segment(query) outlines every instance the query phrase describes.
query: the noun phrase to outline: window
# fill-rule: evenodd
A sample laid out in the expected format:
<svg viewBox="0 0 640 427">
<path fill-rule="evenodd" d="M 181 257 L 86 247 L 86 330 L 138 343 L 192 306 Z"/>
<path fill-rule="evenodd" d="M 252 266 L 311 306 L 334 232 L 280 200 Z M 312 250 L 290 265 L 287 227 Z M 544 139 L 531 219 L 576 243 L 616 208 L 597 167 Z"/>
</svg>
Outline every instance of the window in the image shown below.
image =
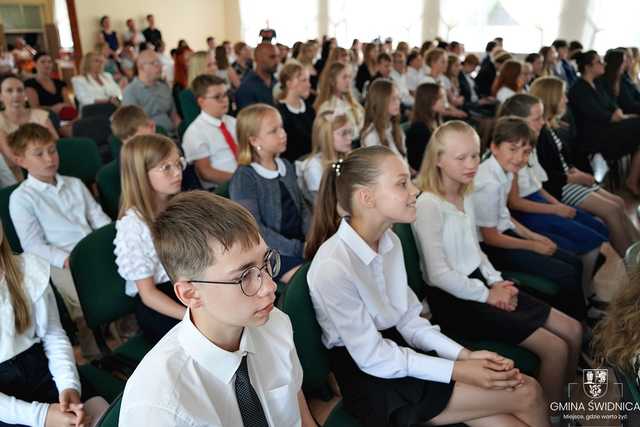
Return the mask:
<svg viewBox="0 0 640 427">
<path fill-rule="evenodd" d="M 73 42 L 72 34 L 66 2 L 65 0 L 55 0 L 54 19 L 59 32 L 60 46 L 64 49 L 72 49 L 74 45 Z"/>
<path fill-rule="evenodd" d="M 487 42 L 499 36 L 504 38 L 505 49 L 512 52 L 521 53 L 537 52 L 542 45 L 549 45 L 557 37 L 562 1 L 556 0 L 537 0 L 533 2 L 527 2 L 519 0 L 477 0 L 473 2 L 462 0 L 440 0 L 440 9 L 441 33 L 445 39 L 459 41 L 465 44 L 466 51 L 483 51 Z"/>
<path fill-rule="evenodd" d="M 633 2 L 622 0 L 591 0 L 587 16 L 587 26 L 591 27 L 589 32 L 591 36 L 586 38 L 586 46 L 590 45 L 600 53 L 604 55 L 607 49 L 623 46 L 635 46 L 640 45 L 640 32 L 632 30 L 637 26 L 637 17 L 640 12 L 640 2 L 634 1 Z"/>
<path fill-rule="evenodd" d="M 317 1 L 300 2 L 295 0 L 276 0 L 268 1 L 240 0 L 241 24 L 241 32 L 244 41 L 253 46 L 261 41 L 259 33 L 261 29 L 268 28 L 275 29 L 277 37 L 274 41 L 290 46 L 297 41 L 305 41 L 309 39 L 318 37 L 318 9 Z"/>
<path fill-rule="evenodd" d="M 422 40 L 423 0 L 404 0 L 395 4 L 386 0 L 328 0 L 329 26 L 329 34 L 337 39 L 339 45 L 348 48 L 355 37 L 364 42 L 369 42 L 376 38 L 384 39 L 391 36 L 394 40 L 394 44 L 400 41 L 406 41 L 411 46 L 420 46 Z"/>
</svg>

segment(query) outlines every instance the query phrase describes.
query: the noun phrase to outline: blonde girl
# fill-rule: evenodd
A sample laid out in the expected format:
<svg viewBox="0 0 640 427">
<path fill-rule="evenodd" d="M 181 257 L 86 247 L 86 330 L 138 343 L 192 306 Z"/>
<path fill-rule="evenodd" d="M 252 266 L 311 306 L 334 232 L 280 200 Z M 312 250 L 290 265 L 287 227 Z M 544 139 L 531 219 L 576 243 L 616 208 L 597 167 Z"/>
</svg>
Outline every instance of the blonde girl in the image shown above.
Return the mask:
<svg viewBox="0 0 640 427">
<path fill-rule="evenodd" d="M 362 146 L 366 147 L 376 145 L 382 145 L 387 147 L 400 156 L 406 159 L 405 135 L 400 126 L 400 97 L 396 86 L 390 79 L 376 79 L 370 86 L 365 106 L 365 121 L 362 134 Z"/>
<path fill-rule="evenodd" d="M 314 103 L 314 108 L 318 114 L 325 110 L 340 111 L 347 115 L 354 130 L 354 139 L 359 138 L 362 127 L 364 123 L 364 109 L 354 98 L 351 91 L 352 72 L 350 66 L 337 62 L 325 66 L 326 72 L 323 73 L 319 83 L 318 94 Z"/>
<path fill-rule="evenodd" d="M 280 276 L 276 278 L 286 283 L 292 276 L 303 261 L 302 256 L 309 216 L 302 193 L 298 187 L 295 169 L 290 162 L 279 157 L 287 148 L 287 136 L 278 110 L 271 106 L 259 103 L 243 108 L 237 117 L 238 157 L 239 166 L 231 180 L 229 189 L 231 199 L 246 207 L 253 215 L 268 246 L 278 251 L 281 255 L 282 267 Z"/>
<path fill-rule="evenodd" d="M 542 360 L 538 378 L 549 401 L 562 401 L 565 384 L 575 381 L 575 371 L 581 343 L 582 329 L 579 322 L 522 291 L 512 282 L 504 279 L 501 273 L 496 270 L 480 248 L 477 237 L 474 208 L 471 196 L 474 178 L 480 163 L 480 142 L 477 133 L 466 122 L 450 121 L 439 127 L 432 136 L 416 183 L 422 193 L 417 200 L 417 217 L 412 227 L 421 256 L 421 265 L 424 279 L 427 284 L 427 300 L 431 309 L 433 321 L 441 326 L 445 332 L 463 338 L 477 340 L 490 339 L 521 346 L 535 353 Z"/>
<path fill-rule="evenodd" d="M 135 137 L 121 148 L 121 171 L 122 191 L 120 212 L 116 223 L 115 254 L 119 273 L 126 281 L 125 293 L 136 300 L 136 317 L 143 332 L 151 342 L 156 342 L 184 316 L 185 308 L 175 296 L 170 280 L 158 258 L 151 236 L 150 227 L 156 217 L 165 207 L 170 197 L 178 193 L 181 189 L 182 173 L 186 164 L 175 145 L 169 138 L 159 135 L 141 135 Z"/>
<path fill-rule="evenodd" d="M 109 405 L 101 398 L 94 398 L 85 405 L 81 400 L 81 386 L 72 347 L 61 325 L 54 293 L 49 285 L 50 269 L 48 261 L 31 254 L 13 255 L 0 224 L 0 378 L 0 425 L 27 425 L 38 426 L 91 425 L 91 418 L 95 422 Z"/>
<path fill-rule="evenodd" d="M 298 177 L 298 182 L 307 202 L 312 206 L 319 188 L 323 172 L 327 165 L 332 163 L 343 157 L 351 151 L 351 145 L 353 130 L 346 115 L 328 110 L 323 112 L 316 117 L 313 124 L 312 139 L 312 153 L 302 160 L 295 163 Z"/>
</svg>

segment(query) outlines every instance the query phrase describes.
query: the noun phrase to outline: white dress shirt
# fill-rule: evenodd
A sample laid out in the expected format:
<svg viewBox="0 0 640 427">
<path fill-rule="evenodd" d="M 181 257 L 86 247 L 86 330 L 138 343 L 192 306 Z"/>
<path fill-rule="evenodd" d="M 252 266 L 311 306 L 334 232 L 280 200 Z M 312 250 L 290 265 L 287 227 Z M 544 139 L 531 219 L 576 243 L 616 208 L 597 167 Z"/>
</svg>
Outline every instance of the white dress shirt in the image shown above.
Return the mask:
<svg viewBox="0 0 640 427">
<path fill-rule="evenodd" d="M 189 126 L 186 131 L 183 138 L 183 148 L 186 159 L 189 163 L 208 157 L 210 165 L 215 169 L 231 173 L 235 172 L 238 166 L 237 161 L 225 139 L 220 129 L 221 123 L 224 123 L 228 131 L 237 143 L 236 128 L 236 119 L 228 115 L 224 115 L 221 120 L 210 115 L 202 111 L 193 122 Z M 202 184 L 205 189 L 210 189 L 216 187 L 216 183 L 200 179 Z"/>
<path fill-rule="evenodd" d="M 102 83 L 102 85 L 97 82 L 94 78 L 89 75 L 83 75 L 75 76 L 71 79 L 75 97 L 78 101 L 81 109 L 83 106 L 93 104 L 98 100 L 106 100 L 115 97 L 122 100 L 122 92 L 120 87 L 115 81 L 110 73 L 104 72 L 100 76 Z"/>
<path fill-rule="evenodd" d="M 405 154 L 401 153 L 395 143 L 392 132 L 392 127 L 388 126 L 385 130 L 385 138 L 387 142 L 387 147 L 391 149 L 395 154 L 401 157 L 406 160 L 406 148 L 405 141 L 406 137 L 404 132 L 401 132 L 401 144 L 402 150 Z M 361 146 L 366 147 L 379 145 L 383 145 L 380 139 L 378 132 L 374 128 L 372 123 L 364 132 L 363 130 Z"/>
<path fill-rule="evenodd" d="M 49 261 L 52 266 L 64 268 L 64 262 L 77 243 L 94 230 L 111 222 L 80 179 L 56 174 L 56 185 L 42 182 L 30 175 L 10 196 L 9 207 L 11 218 L 24 251 L 35 254 Z"/>
<path fill-rule="evenodd" d="M 116 223 L 116 236 L 114 240 L 116 262 L 120 276 L 126 280 L 125 294 L 133 298 L 139 293 L 135 281 L 152 277 L 155 284 L 163 283 L 170 280 L 160 261 L 155 248 L 149 228 L 134 208 L 129 210 Z"/>
<path fill-rule="evenodd" d="M 458 298 L 486 303 L 489 291 L 482 281 L 467 277 L 474 271 L 479 268 L 489 285 L 503 280 L 501 275 L 493 267 L 479 246 L 473 204 L 470 197 L 464 197 L 464 212 L 443 198 L 432 193 L 423 192 L 417 200 L 417 217 L 412 227 L 421 261 L 423 279 L 430 285 L 440 288 Z"/>
<path fill-rule="evenodd" d="M 285 314 L 274 308 L 268 321 L 261 327 L 245 327 L 238 351 L 229 352 L 218 347 L 203 335 L 191 321 L 189 309 L 181 322 L 168 332 L 140 363 L 126 385 L 123 397 L 119 421 L 120 427 L 139 426 L 169 427 L 194 426 L 222 427 L 243 426 L 235 392 L 235 373 L 246 354 L 250 381 L 259 398 L 269 425 L 281 427 L 301 426 L 301 418 L 297 398 L 302 382 L 302 371 L 293 341 L 291 323 Z"/>
<path fill-rule="evenodd" d="M 298 180 L 298 185 L 307 201 L 313 205 L 317 193 L 319 189 L 322 176 L 324 172 L 324 165 L 321 153 L 317 153 L 300 160 L 295 161 L 296 172 Z"/>
<path fill-rule="evenodd" d="M 496 95 L 496 99 L 497 99 L 499 103 L 503 103 L 508 99 L 515 95 L 517 93 L 509 87 L 503 86 L 497 91 Z"/>
<path fill-rule="evenodd" d="M 406 73 L 401 74 L 396 70 L 392 68 L 390 75 L 391 78 L 396 85 L 401 99 L 402 104 L 409 106 L 414 106 L 414 97 L 411 95 L 407 86 Z"/>
<path fill-rule="evenodd" d="M 21 334 L 17 334 L 14 325 L 14 313 L 5 277 L 0 278 L 0 363 L 10 359 L 41 342 L 46 356 L 49 362 L 49 370 L 58 390 L 75 389 L 80 393 L 81 388 L 72 347 L 60 323 L 58 310 L 53 292 L 49 285 L 49 262 L 32 254 L 23 254 L 18 258 L 24 275 L 23 288 L 30 304 L 31 325 Z M 0 421 L 5 423 L 44 427 L 49 404 L 38 402 L 28 402 L 0 393 Z"/>
<path fill-rule="evenodd" d="M 376 253 L 356 232 L 346 220 L 342 220 L 339 230 L 320 247 L 313 260 L 307 275 L 311 297 L 322 332 L 322 342 L 328 348 L 344 346 L 360 369 L 370 375 L 382 378 L 395 378 L 412 377 L 441 382 L 450 382 L 454 363 L 463 347 L 441 333 L 439 328 L 420 316 L 423 307 L 408 284 L 401 244 L 398 237 L 390 230 L 386 231 L 379 242 L 379 249 Z M 395 327 L 410 346 L 425 351 L 435 350 L 440 357 L 429 356 L 416 352 L 411 348 L 399 346 L 391 340 L 383 338 L 379 331 Z"/>
<path fill-rule="evenodd" d="M 472 195 L 476 217 L 476 223 L 479 227 L 496 228 L 501 233 L 510 229 L 515 229 L 515 226 L 511 219 L 511 216 L 507 206 L 508 196 L 513 180 L 513 175 L 504 171 L 497 161 L 494 156 L 491 156 L 481 163 L 474 180 L 474 191 Z M 479 240 L 483 238 L 479 233 Z"/>
<path fill-rule="evenodd" d="M 420 69 L 416 69 L 408 65 L 406 75 L 406 85 L 408 90 L 414 92 L 419 84 L 425 76 L 424 70 Z"/>
<path fill-rule="evenodd" d="M 528 166 L 523 167 L 518 173 L 517 178 L 519 194 L 522 197 L 526 197 L 538 191 L 542 188 L 542 183 L 548 181 L 548 176 L 546 172 L 539 162 L 537 158 L 536 150 L 533 150 L 529 158 Z"/>
</svg>

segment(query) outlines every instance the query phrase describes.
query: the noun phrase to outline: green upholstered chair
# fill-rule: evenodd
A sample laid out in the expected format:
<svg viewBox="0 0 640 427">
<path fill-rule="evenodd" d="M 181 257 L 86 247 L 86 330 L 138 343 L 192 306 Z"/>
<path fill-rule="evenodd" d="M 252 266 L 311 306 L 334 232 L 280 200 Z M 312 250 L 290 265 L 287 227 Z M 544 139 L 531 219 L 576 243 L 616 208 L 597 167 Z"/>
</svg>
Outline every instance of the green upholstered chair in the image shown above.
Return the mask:
<svg viewBox="0 0 640 427">
<path fill-rule="evenodd" d="M 294 341 L 303 371 L 303 388 L 307 394 L 323 394 L 330 398 L 330 390 L 328 384 L 328 377 L 330 372 L 328 356 L 328 352 L 321 341 L 321 329 L 316 319 L 315 312 L 310 298 L 307 280 L 307 274 L 310 264 L 306 262 L 296 273 L 287 286 L 287 290 L 282 301 L 282 310 L 289 315 L 292 324 Z M 339 402 L 333 409 L 324 425 L 326 427 L 356 427 L 360 424 L 345 411 Z"/>
<path fill-rule="evenodd" d="M 10 216 L 9 207 L 9 202 L 12 192 L 17 188 L 19 184 L 16 184 L 0 190 L 0 218 L 2 222 L 5 237 L 8 241 L 14 253 L 18 254 L 23 252 L 21 245 Z"/>
<path fill-rule="evenodd" d="M 215 194 L 228 199 L 230 198 L 229 188 L 230 184 L 230 180 L 225 182 L 217 186 L 215 190 Z"/>
<path fill-rule="evenodd" d="M 471 349 L 476 350 L 484 349 L 494 351 L 513 360 L 518 368 L 525 373 L 529 375 L 535 375 L 539 367 L 539 360 L 537 356 L 531 352 L 521 347 L 502 342 L 490 340 L 464 340 L 457 337 L 452 337 L 462 344 Z M 420 300 L 424 299 L 426 284 L 423 279 L 420 264 L 420 259 L 413 233 L 409 224 L 397 224 L 392 228 L 401 241 L 409 285 L 414 291 Z"/>
<path fill-rule="evenodd" d="M 100 203 L 105 213 L 114 220 L 117 218 L 121 193 L 121 184 L 119 167 L 117 161 L 113 160 L 101 168 L 98 172 L 96 179 L 97 187 L 98 187 Z"/>
<path fill-rule="evenodd" d="M 182 90 L 179 95 L 179 101 L 181 108 L 183 116 L 183 121 L 187 123 L 185 128 L 199 115 L 201 110 L 197 103 L 197 101 L 192 91 L 188 89 Z"/>
<path fill-rule="evenodd" d="M 114 366 L 122 369 L 125 374 L 130 374 L 137 364 L 152 346 L 141 334 L 132 337 L 118 347 L 112 350 L 108 347 L 102 331 L 108 324 L 134 312 L 134 299 L 125 294 L 125 282 L 118 273 L 115 258 L 113 242 L 116 234 L 115 223 L 111 223 L 96 230 L 80 241 L 73 250 L 70 256 L 70 267 L 86 322 L 93 332 L 101 352 L 105 367 Z"/>
<path fill-rule="evenodd" d="M 110 150 L 112 157 L 114 160 L 118 158 L 119 157 L 122 146 L 122 142 L 114 135 L 110 135 L 108 139 Z"/>
<path fill-rule="evenodd" d="M 76 138 L 61 138 L 58 140 L 57 147 L 60 159 L 59 174 L 72 176 L 80 179 L 89 186 L 95 182 L 97 173 L 102 164 L 99 150 L 97 145 L 92 139 L 75 137 Z"/>
</svg>

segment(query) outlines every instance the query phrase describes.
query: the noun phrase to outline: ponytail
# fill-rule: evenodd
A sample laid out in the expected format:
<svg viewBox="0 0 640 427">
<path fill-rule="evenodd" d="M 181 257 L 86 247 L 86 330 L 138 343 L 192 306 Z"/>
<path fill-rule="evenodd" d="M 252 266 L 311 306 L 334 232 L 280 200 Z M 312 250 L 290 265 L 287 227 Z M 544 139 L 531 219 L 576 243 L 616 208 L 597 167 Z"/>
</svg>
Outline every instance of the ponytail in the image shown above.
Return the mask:
<svg viewBox="0 0 640 427">
<path fill-rule="evenodd" d="M 336 188 L 336 183 L 337 179 L 336 168 L 337 162 L 330 163 L 325 167 L 316 199 L 313 212 L 313 219 L 309 236 L 306 241 L 304 252 L 304 259 L 311 260 L 322 244 L 337 231 L 341 219 L 337 209 L 338 204 Z"/>
<path fill-rule="evenodd" d="M 324 171 L 314 208 L 313 220 L 306 243 L 304 254 L 305 260 L 311 260 L 322 244 L 336 232 L 340 224 L 341 216 L 349 216 L 353 215 L 352 196 L 356 188 L 373 185 L 382 171 L 379 166 L 384 157 L 396 155 L 388 148 L 383 146 L 372 146 L 354 150 L 344 158 L 327 165 Z"/>
</svg>

